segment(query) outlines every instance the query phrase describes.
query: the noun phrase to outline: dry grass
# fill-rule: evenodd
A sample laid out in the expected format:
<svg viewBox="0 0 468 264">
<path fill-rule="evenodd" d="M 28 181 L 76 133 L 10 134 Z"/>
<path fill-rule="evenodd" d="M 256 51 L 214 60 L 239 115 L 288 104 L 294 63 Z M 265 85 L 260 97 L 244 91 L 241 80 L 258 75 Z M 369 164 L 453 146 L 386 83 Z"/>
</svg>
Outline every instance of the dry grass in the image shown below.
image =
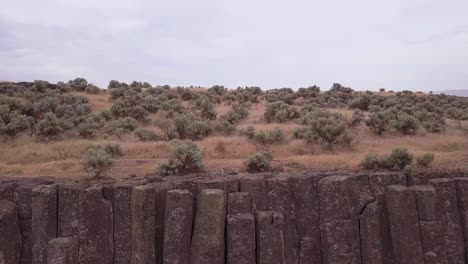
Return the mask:
<svg viewBox="0 0 468 264">
<path fill-rule="evenodd" d="M 361 160 L 370 152 L 381 153 L 387 153 L 396 147 L 405 147 L 411 152 L 417 155 L 427 152 L 435 153 L 435 160 L 432 166 L 441 169 L 467 168 L 468 160 L 468 137 L 459 129 L 456 121 L 448 120 L 448 128 L 445 134 L 431 134 L 421 133 L 415 136 L 402 136 L 398 134 L 388 134 L 383 137 L 374 136 L 364 124 L 353 129 L 356 136 L 355 142 L 350 148 L 338 149 L 333 153 L 323 151 L 318 145 L 307 145 L 301 140 L 292 140 L 292 130 L 299 125 L 293 122 L 281 124 L 268 124 L 263 120 L 264 104 L 257 104 L 252 107 L 249 118 L 241 122 L 240 128 L 252 125 L 258 130 L 268 130 L 278 127 L 283 128 L 291 140 L 286 144 L 268 146 L 274 157 L 273 166 L 291 172 L 307 169 L 357 169 Z M 26 135 L 9 142 L 0 143 L 0 175 L 11 175 L 24 176 L 39 175 L 69 177 L 78 177 L 84 173 L 81 161 L 86 147 L 90 144 L 119 143 L 125 155 L 121 158 L 114 160 L 114 165 L 105 173 L 114 177 L 125 177 L 129 175 L 143 175 L 154 174 L 159 163 L 169 158 L 170 152 L 170 142 L 140 142 L 131 134 L 119 140 L 114 138 L 105 140 L 102 135 L 95 140 L 87 140 L 76 138 L 68 138 L 64 141 L 51 142 L 47 143 L 38 142 Z M 231 136 L 212 136 L 195 143 L 205 152 L 205 162 L 209 171 L 220 171 L 227 170 L 244 171 L 243 162 L 248 156 L 265 147 L 260 146 L 242 137 L 235 135 Z M 90 96 L 93 111 L 101 111 L 110 108 L 109 95 L 104 94 Z M 219 105 L 216 109 L 220 116 L 231 108 L 226 105 Z M 352 111 L 341 109 L 332 109 L 346 116 L 352 115 Z M 216 147 L 220 144 L 224 146 L 224 152 Z M 151 123 L 145 126 L 157 131 Z M 151 118 L 156 119 L 159 114 L 153 114 Z M 463 126 L 468 126 L 468 122 L 464 122 Z"/>
</svg>

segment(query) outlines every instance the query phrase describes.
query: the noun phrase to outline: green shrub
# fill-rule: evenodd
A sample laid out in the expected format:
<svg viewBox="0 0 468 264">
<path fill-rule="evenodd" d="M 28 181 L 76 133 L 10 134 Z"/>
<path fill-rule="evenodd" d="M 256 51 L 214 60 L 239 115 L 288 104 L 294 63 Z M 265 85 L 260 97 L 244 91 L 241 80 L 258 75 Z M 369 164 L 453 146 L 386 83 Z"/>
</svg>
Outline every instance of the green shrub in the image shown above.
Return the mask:
<svg viewBox="0 0 468 264">
<path fill-rule="evenodd" d="M 107 134 L 121 136 L 125 134 L 129 133 L 133 131 L 137 128 L 138 124 L 138 121 L 130 117 L 125 117 L 127 118 L 120 118 L 111 122 L 106 126 L 105 130 Z"/>
<path fill-rule="evenodd" d="M 360 124 L 364 118 L 364 114 L 363 112 L 359 110 L 355 110 L 354 112 L 353 110 L 353 114 L 349 123 L 350 126 L 356 126 Z"/>
<path fill-rule="evenodd" d="M 165 118 L 160 118 L 155 121 L 155 125 L 162 130 L 168 140 L 171 140 L 176 138 L 177 136 L 177 132 L 175 128 L 174 123 L 171 119 Z"/>
<path fill-rule="evenodd" d="M 271 153 L 266 151 L 260 151 L 251 156 L 247 158 L 244 164 L 246 167 L 248 172 L 260 172 L 267 171 L 271 169 L 271 163 L 273 159 L 273 157 Z"/>
<path fill-rule="evenodd" d="M 416 134 L 416 132 L 419 126 L 419 123 L 417 119 L 410 115 L 405 113 L 400 113 L 397 117 L 392 123 L 394 128 L 401 132 L 405 135 L 412 135 Z"/>
<path fill-rule="evenodd" d="M 160 138 L 157 133 L 156 133 L 153 131 L 147 129 L 139 128 L 135 130 L 135 136 L 137 136 L 140 141 L 156 141 L 160 139 Z"/>
<path fill-rule="evenodd" d="M 85 92 L 91 94 L 98 94 L 100 91 L 100 89 L 96 86 L 90 83 L 90 84 L 87 85 L 85 89 Z"/>
<path fill-rule="evenodd" d="M 255 128 L 252 126 L 248 126 L 248 127 L 241 129 L 239 132 L 240 135 L 245 136 L 249 139 L 254 139 L 255 137 Z"/>
<path fill-rule="evenodd" d="M 422 167 L 428 167 L 430 163 L 434 160 L 434 154 L 432 153 L 426 153 L 416 158 L 417 164 Z"/>
<path fill-rule="evenodd" d="M 57 138 L 63 131 L 63 129 L 58 118 L 52 113 L 50 112 L 45 115 L 44 119 L 37 123 L 35 130 L 36 134 L 41 137 L 43 138 L 47 138 L 52 139 Z"/>
<path fill-rule="evenodd" d="M 385 155 L 380 156 L 374 153 L 369 153 L 361 163 L 362 166 L 367 169 L 391 169 L 402 170 L 406 168 L 410 167 L 413 161 L 413 155 L 408 152 L 407 149 L 401 148 L 397 148 L 392 150 L 391 154 Z"/>
<path fill-rule="evenodd" d="M 268 122 L 280 122 L 280 123 L 289 121 L 295 119 L 299 118 L 299 113 L 296 107 L 292 106 L 289 105 L 281 101 L 279 102 L 275 102 L 267 104 L 266 109 L 264 115 L 265 120 Z"/>
<path fill-rule="evenodd" d="M 408 152 L 407 149 L 403 148 L 395 148 L 397 149 L 393 149 L 391 154 L 385 157 L 385 163 L 387 168 L 399 169 L 403 169 L 411 164 L 413 160 L 413 155 Z"/>
<path fill-rule="evenodd" d="M 350 103 L 349 107 L 352 108 L 357 108 L 363 111 L 367 111 L 371 102 L 371 96 L 368 94 L 363 94 L 359 96 L 352 101 Z"/>
<path fill-rule="evenodd" d="M 204 95 L 203 95 L 194 101 L 194 110 L 198 113 L 200 117 L 211 120 L 216 119 L 217 114 L 216 113 L 214 109 L 214 107 L 212 103 L 208 97 Z"/>
<path fill-rule="evenodd" d="M 78 91 L 85 91 L 86 88 L 88 84 L 87 80 L 83 78 L 75 78 L 74 80 L 70 80 L 69 83 L 69 84 L 73 90 Z"/>
<path fill-rule="evenodd" d="M 204 137 L 208 136 L 212 129 L 210 122 L 206 120 L 200 119 L 190 114 L 182 114 L 175 117 L 175 129 L 177 132 L 180 139 L 184 139 L 199 140 L 204 138 Z"/>
<path fill-rule="evenodd" d="M 106 169 L 112 164 L 111 155 L 106 152 L 101 146 L 91 145 L 87 147 L 84 157 L 83 164 L 88 177 L 91 178 L 95 178 L 101 175 L 102 172 Z"/>
<path fill-rule="evenodd" d="M 106 143 L 103 147 L 104 151 L 112 157 L 118 157 L 123 156 L 123 152 L 119 144 Z"/>
<path fill-rule="evenodd" d="M 342 116 L 336 113 L 331 113 L 327 111 L 314 111 L 303 116 L 300 121 L 304 128 L 300 130 L 301 134 L 296 130 L 297 136 L 301 136 L 308 142 L 316 142 L 322 145 L 326 149 L 333 149 L 334 146 L 339 145 L 349 145 L 352 141 L 353 137 L 347 125 Z"/>
<path fill-rule="evenodd" d="M 370 153 L 366 155 L 366 157 L 361 162 L 361 166 L 365 168 L 366 169 L 372 170 L 382 168 L 383 166 L 380 156 L 374 153 Z"/>
<path fill-rule="evenodd" d="M 172 148 L 171 152 L 172 156 L 169 161 L 160 165 L 159 170 L 160 175 L 163 176 L 192 173 L 197 172 L 204 171 L 205 167 L 203 163 L 203 153 L 199 149 L 196 144 L 189 140 L 180 141 L 176 140 L 172 142 Z"/>
<path fill-rule="evenodd" d="M 389 121 L 387 116 L 384 112 L 380 111 L 378 112 L 374 112 L 370 114 L 369 115 L 367 120 L 365 120 L 365 124 L 369 127 L 372 132 L 377 135 L 381 135 L 387 130 Z"/>
<path fill-rule="evenodd" d="M 7 112 L 3 114 L 0 113 L 0 135 L 6 135 L 12 137 L 16 136 L 17 134 L 25 131 L 31 128 L 33 121 L 31 120 L 25 115 L 19 114 L 17 111 Z"/>
</svg>

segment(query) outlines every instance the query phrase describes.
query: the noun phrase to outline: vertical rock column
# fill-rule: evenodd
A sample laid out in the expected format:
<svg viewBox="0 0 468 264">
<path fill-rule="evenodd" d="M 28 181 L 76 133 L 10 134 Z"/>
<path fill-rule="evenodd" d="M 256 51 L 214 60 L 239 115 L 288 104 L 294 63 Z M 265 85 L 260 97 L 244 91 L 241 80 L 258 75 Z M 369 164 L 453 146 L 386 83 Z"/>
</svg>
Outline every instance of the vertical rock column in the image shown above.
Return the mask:
<svg viewBox="0 0 468 264">
<path fill-rule="evenodd" d="M 20 226 L 17 210 L 15 203 L 5 200 L 0 200 L 0 263 L 4 264 L 11 263 L 19 263 L 22 243 L 22 240 Z"/>
<path fill-rule="evenodd" d="M 114 242 L 114 264 L 127 264 L 131 262 L 131 246 L 129 246 L 129 241 L 131 241 L 132 216 L 131 209 L 132 186 L 128 185 L 118 185 L 114 187 L 114 195 L 113 206 L 114 228 L 113 232 Z"/>
<path fill-rule="evenodd" d="M 275 211 L 283 214 L 284 220 L 283 230 L 284 242 L 284 251 L 287 264 L 293 264 L 298 263 L 299 255 L 300 239 L 296 227 L 294 219 L 295 214 L 292 196 L 289 185 L 289 180 L 285 177 L 280 177 L 276 178 L 271 178 L 266 180 L 267 192 L 267 202 L 269 210 Z"/>
<path fill-rule="evenodd" d="M 156 220 L 155 228 L 155 245 L 156 263 L 163 263 L 163 249 L 165 229 L 165 211 L 167 191 L 173 189 L 173 184 L 168 182 L 157 182 L 150 185 L 154 188 L 156 197 L 155 204 L 155 222 Z"/>
<path fill-rule="evenodd" d="M 74 201 L 79 207 L 78 220 L 79 260 L 79 264 L 113 264 L 113 252 L 114 248 L 113 239 L 113 214 L 111 202 L 104 199 L 101 187 L 93 187 L 91 188 L 84 189 L 79 192 L 79 199 Z"/>
<path fill-rule="evenodd" d="M 132 190 L 131 204 L 132 232 L 131 248 L 132 246 L 131 263 L 134 264 L 151 264 L 156 262 L 155 253 L 155 190 L 150 186 L 137 186 Z"/>
<path fill-rule="evenodd" d="M 423 252 L 425 263 L 437 263 L 442 264 L 449 263 L 448 260 L 444 244 L 443 224 L 440 220 L 440 202 L 436 190 L 430 185 L 419 185 L 408 188 L 415 193 L 417 206 Z"/>
<path fill-rule="evenodd" d="M 308 175 L 307 174 L 293 177 L 289 179 L 295 212 L 295 220 L 300 241 L 299 264 L 314 263 L 321 263 L 321 248 L 319 222 L 319 199 L 317 186 L 320 178 L 316 175 Z"/>
<path fill-rule="evenodd" d="M 281 213 L 269 211 L 257 211 L 256 218 L 256 232 L 257 260 L 257 264 L 286 264 L 286 258 L 284 252 L 284 246 L 283 229 L 284 219 Z"/>
<path fill-rule="evenodd" d="M 249 193 L 237 192 L 228 194 L 228 203 L 227 205 L 228 209 L 226 234 L 227 260 L 227 264 L 255 264 L 256 258 L 255 224 L 254 216 L 251 212 L 251 201 Z"/>
<path fill-rule="evenodd" d="M 48 244 L 47 257 L 48 255 L 47 262 L 49 264 L 78 264 L 78 241 L 76 237 L 59 237 L 61 238 L 56 238 L 49 241 Z"/>
<path fill-rule="evenodd" d="M 399 185 L 394 185 L 386 188 L 386 202 L 389 215 L 389 220 L 393 247 L 395 258 L 399 263 L 418 264 L 424 264 L 423 255 L 416 203 L 416 199 L 414 194 L 408 187 Z"/>
<path fill-rule="evenodd" d="M 447 252 L 447 255 L 451 263 L 465 263 L 465 252 L 462 227 L 461 224 L 461 218 L 458 206 L 457 199 L 456 185 L 453 179 L 443 179 L 435 179 L 429 180 L 430 184 L 436 189 L 440 202 L 440 207 L 441 219 L 444 225 L 443 236 L 444 245 Z"/>
<path fill-rule="evenodd" d="M 193 196 L 189 190 L 171 190 L 167 192 L 166 201 L 165 224 L 164 245 L 163 254 L 164 264 L 190 264 L 190 249 L 193 220 Z"/>
<path fill-rule="evenodd" d="M 461 221 L 464 238 L 465 246 L 465 252 L 467 256 L 467 260 L 468 258 L 468 178 L 460 178 L 456 180 L 457 193 L 458 199 L 461 218 Z"/>
<path fill-rule="evenodd" d="M 319 182 L 320 212 L 320 221 L 321 239 L 322 255 L 324 263 L 361 263 L 360 237 L 359 234 L 359 216 L 362 211 L 374 198 L 370 190 L 368 178 L 366 175 L 353 175 L 349 176 L 331 176 L 323 178 Z"/>
<path fill-rule="evenodd" d="M 249 176 L 240 179 L 240 192 L 246 192 L 250 193 L 251 200 L 252 206 L 252 211 L 254 214 L 256 210 L 261 211 L 267 210 L 267 205 L 266 182 L 263 176 Z"/>
<path fill-rule="evenodd" d="M 80 197 L 81 187 L 75 184 L 58 185 L 58 237 L 74 236 L 72 235 L 78 236 L 79 230 L 78 231 L 79 223 L 79 207 L 85 205 L 80 205 L 78 201 Z"/>
<path fill-rule="evenodd" d="M 33 190 L 32 211 L 32 264 L 47 264 L 47 251 L 48 241 L 57 237 L 57 185 L 46 185 L 37 187 Z"/>
<path fill-rule="evenodd" d="M 214 264 L 223 264 L 225 260 L 225 243 L 225 220 L 226 202 L 224 192 L 220 190 L 206 189 L 200 192 L 197 201 L 197 209 L 191 246 L 190 257 L 190 264 L 203 264 L 207 263 Z"/>
</svg>

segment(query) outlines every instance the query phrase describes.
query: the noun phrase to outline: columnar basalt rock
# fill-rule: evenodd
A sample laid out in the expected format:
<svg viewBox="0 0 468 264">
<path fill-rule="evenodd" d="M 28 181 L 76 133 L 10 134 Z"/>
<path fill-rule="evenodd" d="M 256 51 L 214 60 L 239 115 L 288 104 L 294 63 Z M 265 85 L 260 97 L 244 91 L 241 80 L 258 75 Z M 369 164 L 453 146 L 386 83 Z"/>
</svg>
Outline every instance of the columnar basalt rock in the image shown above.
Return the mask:
<svg viewBox="0 0 468 264">
<path fill-rule="evenodd" d="M 252 213 L 251 205 L 251 201 L 250 194 L 246 192 L 234 192 L 228 194 L 227 210 L 227 214 L 232 214 L 230 215 L 238 214 Z"/>
<path fill-rule="evenodd" d="M 321 259 L 321 247 L 319 222 L 320 218 L 319 213 L 319 197 L 317 187 L 321 176 L 314 174 L 305 174 L 301 175 L 295 175 L 289 179 L 294 208 L 294 217 L 298 234 L 300 239 L 300 263 L 320 263 Z"/>
<path fill-rule="evenodd" d="M 15 263 L 19 263 L 22 244 L 22 241 L 20 225 L 16 204 L 11 201 L 5 200 L 0 200 L 0 263 L 4 264 Z"/>
<path fill-rule="evenodd" d="M 131 243 L 132 252 L 131 257 L 131 264 L 148 264 L 156 262 L 155 247 L 155 190 L 150 186 L 138 186 L 133 188 L 131 199 L 132 238 Z"/>
<path fill-rule="evenodd" d="M 226 239 L 227 255 L 227 264 L 256 264 L 256 252 L 255 229 L 255 220 L 253 214 L 249 213 L 239 213 L 237 214 L 231 214 L 227 215 Z"/>
<path fill-rule="evenodd" d="M 424 172 L 417 176 L 391 172 L 368 172 L 331 171 L 327 172 L 310 172 L 294 175 L 280 174 L 234 175 L 210 175 L 206 174 L 160 178 L 156 177 L 132 178 L 122 180 L 104 179 L 82 182 L 58 179 L 54 182 L 47 178 L 21 179 L 0 177 L 0 240 L 0 263 L 96 263 L 100 264 L 121 263 L 291 263 L 298 264 L 321 263 L 375 263 L 380 264 L 409 263 L 465 263 L 468 232 L 468 173 L 446 173 Z"/>
<path fill-rule="evenodd" d="M 113 238 L 113 214 L 111 202 L 104 199 L 101 187 L 93 187 L 85 189 L 79 191 L 79 200 L 74 202 L 79 204 L 78 219 L 79 262 L 81 264 L 93 264 L 97 263 L 102 264 L 111 264 L 113 261 L 113 253 L 114 249 Z"/>
<path fill-rule="evenodd" d="M 165 228 L 163 256 L 164 264 L 190 264 L 190 249 L 193 219 L 193 202 L 194 198 L 191 192 L 187 190 L 171 190 L 167 192 L 166 202 L 165 223 L 166 224 Z"/>
<path fill-rule="evenodd" d="M 46 185 L 37 187 L 33 190 L 32 209 L 32 264 L 47 264 L 47 251 L 48 241 L 57 237 L 57 185 Z"/>
<path fill-rule="evenodd" d="M 336 220 L 321 224 L 321 238 L 323 253 L 323 263 L 357 264 L 361 263 L 359 232 L 358 220 Z"/>
<path fill-rule="evenodd" d="M 296 227 L 294 219 L 295 214 L 292 195 L 290 189 L 288 177 L 279 177 L 277 178 L 271 178 L 266 180 L 267 188 L 267 202 L 269 210 L 275 211 L 283 214 L 284 220 L 283 231 L 285 255 L 287 264 L 297 263 L 299 258 L 300 240 Z"/>
<path fill-rule="evenodd" d="M 78 239 L 73 236 L 71 237 L 62 237 L 53 239 L 48 242 L 47 259 L 47 264 L 75 264 L 79 263 L 78 252 Z"/>
<path fill-rule="evenodd" d="M 258 176 L 255 175 L 251 176 L 244 177 L 239 180 L 240 184 L 240 192 L 246 192 L 250 193 L 253 212 L 258 211 L 267 210 L 267 199 L 266 182 L 264 176 Z"/>
<path fill-rule="evenodd" d="M 454 179 L 433 179 L 428 181 L 432 184 L 436 190 L 440 201 L 440 207 L 441 219 L 444 226 L 443 235 L 444 245 L 447 252 L 447 255 L 451 263 L 464 263 L 465 259 L 465 252 L 462 227 L 461 224 L 461 218 L 458 206 L 456 186 Z"/>
<path fill-rule="evenodd" d="M 388 211 L 392 242 L 395 259 L 401 263 L 415 264 L 424 263 L 421 241 L 415 194 L 408 187 L 399 185 L 393 185 L 386 188 L 385 197 L 386 195 L 386 203 Z"/>
<path fill-rule="evenodd" d="M 76 184 L 62 184 L 58 186 L 58 237 L 74 236 L 78 236 L 79 218 L 79 208 L 81 205 L 77 202 L 79 199 L 80 193 L 83 187 Z"/>
<path fill-rule="evenodd" d="M 165 227 L 165 213 L 166 199 L 167 191 L 173 189 L 174 185 L 170 182 L 156 182 L 149 185 L 154 188 L 155 194 L 155 222 L 156 220 L 155 229 L 155 245 L 156 263 L 163 263 L 163 254 Z"/>
<path fill-rule="evenodd" d="M 220 190 L 210 189 L 205 189 L 200 192 L 197 199 L 197 210 L 192 238 L 190 256 L 190 264 L 203 264 L 205 263 L 220 264 L 224 263 L 225 259 L 225 220 L 226 202 L 224 192 Z"/>
<path fill-rule="evenodd" d="M 131 199 L 132 195 L 132 186 L 128 184 L 120 184 L 115 186 L 114 187 L 113 212 L 113 219 L 114 227 L 113 231 L 114 245 L 114 264 L 127 264 L 131 262 L 131 248 L 128 244 L 129 241 L 131 241 L 132 233 L 131 231 L 132 227 Z"/>
<path fill-rule="evenodd" d="M 256 254 L 257 264 L 286 264 L 283 232 L 284 218 L 282 213 L 270 211 L 257 211 L 256 216 L 256 246 L 257 250 Z"/>
</svg>

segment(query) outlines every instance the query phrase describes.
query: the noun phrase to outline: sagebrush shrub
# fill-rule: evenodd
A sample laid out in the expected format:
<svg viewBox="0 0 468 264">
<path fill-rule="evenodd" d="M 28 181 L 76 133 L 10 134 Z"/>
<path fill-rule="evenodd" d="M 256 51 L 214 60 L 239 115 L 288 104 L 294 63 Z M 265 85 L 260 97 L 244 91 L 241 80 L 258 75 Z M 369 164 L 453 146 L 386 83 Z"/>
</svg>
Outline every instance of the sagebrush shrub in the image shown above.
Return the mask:
<svg viewBox="0 0 468 264">
<path fill-rule="evenodd" d="M 60 121 L 53 113 L 50 112 L 45 115 L 44 119 L 38 122 L 36 126 L 35 131 L 37 135 L 43 138 L 47 138 L 52 139 L 57 138 L 63 131 Z"/>
<path fill-rule="evenodd" d="M 260 151 L 247 158 L 243 165 L 245 165 L 248 172 L 262 172 L 267 171 L 271 169 L 271 163 L 273 159 L 273 157 L 271 153 L 266 151 Z"/>
<path fill-rule="evenodd" d="M 369 153 L 361 163 L 362 166 L 367 169 L 389 169 L 402 170 L 406 168 L 410 167 L 413 161 L 413 155 L 408 152 L 406 148 L 394 148 L 390 154 L 380 156 L 374 153 Z"/>
<path fill-rule="evenodd" d="M 370 113 L 367 120 L 365 120 L 365 124 L 369 127 L 372 132 L 377 135 L 381 135 L 387 130 L 389 121 L 387 115 L 382 111 L 378 111 L 380 112 L 376 112 Z"/>
<path fill-rule="evenodd" d="M 101 175 L 102 172 L 112 164 L 111 155 L 106 152 L 101 146 L 91 145 L 87 147 L 84 157 L 83 163 L 85 170 L 87 174 L 88 178 L 95 178 Z"/>
<path fill-rule="evenodd" d="M 289 121 L 295 119 L 299 118 L 299 112 L 296 107 L 287 104 L 281 101 L 279 102 L 275 102 L 267 104 L 266 109 L 264 115 L 265 120 L 268 122 L 278 122 L 280 123 Z"/>
<path fill-rule="evenodd" d="M 121 136 L 125 134 L 129 133 L 133 131 L 137 128 L 138 124 L 138 121 L 130 117 L 125 117 L 127 118 L 120 118 L 109 123 L 107 125 L 105 129 L 106 133 L 113 135 Z"/>
<path fill-rule="evenodd" d="M 340 114 L 317 110 L 313 112 L 308 113 L 301 118 L 300 122 L 304 127 L 300 131 L 296 129 L 296 136 L 302 137 L 309 142 L 316 142 L 322 145 L 326 149 L 333 149 L 334 146 L 339 145 L 348 145 L 353 141 L 353 137 L 346 123 Z"/>
<path fill-rule="evenodd" d="M 156 141 L 160 139 L 159 135 L 155 132 L 147 129 L 141 128 L 139 128 L 134 131 L 135 136 L 141 141 Z"/>
<path fill-rule="evenodd" d="M 416 160 L 418 165 L 422 167 L 428 167 L 430 163 L 434 160 L 434 156 L 435 157 L 433 153 L 426 153 L 422 155 L 417 157 Z"/>
<path fill-rule="evenodd" d="M 159 171 L 160 175 L 165 176 L 176 174 L 184 174 L 197 172 L 204 171 L 205 167 L 203 163 L 203 153 L 196 144 L 189 140 L 174 140 L 172 142 L 171 159 L 167 162 L 160 164 Z"/>
</svg>

